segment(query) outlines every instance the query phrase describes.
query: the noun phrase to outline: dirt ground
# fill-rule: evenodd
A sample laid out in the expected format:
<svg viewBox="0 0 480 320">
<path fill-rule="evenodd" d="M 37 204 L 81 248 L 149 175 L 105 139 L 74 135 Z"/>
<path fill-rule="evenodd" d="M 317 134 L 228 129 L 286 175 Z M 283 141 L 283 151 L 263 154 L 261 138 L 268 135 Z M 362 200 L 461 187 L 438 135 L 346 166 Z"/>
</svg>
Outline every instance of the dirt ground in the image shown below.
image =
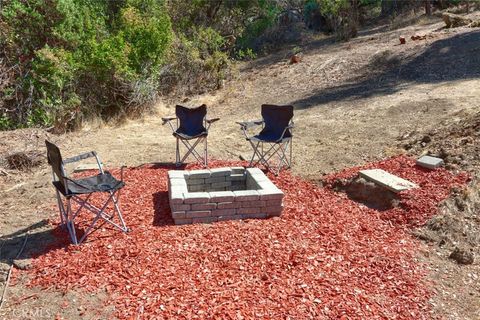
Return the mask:
<svg viewBox="0 0 480 320">
<path fill-rule="evenodd" d="M 293 172 L 311 180 L 320 180 L 324 174 L 405 152 L 416 156 L 439 151 L 453 137 L 438 135 L 437 148 L 429 149 L 427 143 L 421 141 L 425 135 L 433 136 L 480 112 L 480 29 L 464 27 L 445 30 L 440 18 L 420 19 L 415 25 L 393 30 L 387 25 L 367 29 L 349 43 L 336 43 L 329 37 L 309 35 L 296 47 L 301 49 L 301 63 L 289 64 L 291 48 L 238 66 L 237 76 L 216 93 L 185 99 L 184 104 L 193 106 L 205 102 L 209 107 L 209 116 L 222 118 L 212 126 L 208 140 L 210 157 L 220 159 L 236 159 L 250 156 L 250 150 L 235 121 L 260 118 L 259 108 L 262 103 L 293 104 L 295 108 L 294 157 Z M 173 114 L 175 101 L 159 103 L 155 114 L 118 125 L 92 124 L 80 131 L 63 135 L 53 135 L 39 129 L 26 129 L 0 133 L 0 281 L 4 284 L 10 264 L 22 247 L 28 232 L 28 238 L 17 267 L 28 267 L 28 256 L 47 243 L 51 237 L 46 219 L 56 215 L 50 172 L 45 161 L 44 139 L 48 139 L 60 146 L 66 157 L 86 151 L 97 150 L 107 167 L 136 166 L 146 163 L 174 161 L 175 144 L 169 128 L 161 125 L 161 117 Z M 436 294 L 432 300 L 433 313 L 447 319 L 480 319 L 480 266 L 478 262 L 465 266 L 448 259 L 456 240 L 446 247 L 429 239 L 420 255 L 431 271 L 430 275 Z M 43 291 L 25 288 L 25 279 L 21 278 L 9 286 L 6 302 L 0 311 L 0 319 L 52 318 L 57 314 L 66 319 L 102 319 L 108 317 L 108 308 L 101 314 L 95 313 L 101 307 L 102 295 L 87 296 L 74 292 L 63 297 L 53 288 Z M 19 151 L 29 152 L 43 161 L 39 166 L 26 171 L 10 169 L 5 157 Z M 467 170 L 478 173 L 478 164 L 471 158 L 449 161 L 451 170 Z M 479 227 L 478 210 L 469 215 L 471 223 Z M 427 35 L 425 40 L 411 41 L 411 35 Z M 478 135 L 470 135 L 472 146 L 478 146 Z M 401 34 L 407 38 L 407 44 L 400 45 L 398 39 Z M 478 11 L 470 16 L 480 18 Z M 17 298 L 30 297 L 22 302 Z"/>
</svg>

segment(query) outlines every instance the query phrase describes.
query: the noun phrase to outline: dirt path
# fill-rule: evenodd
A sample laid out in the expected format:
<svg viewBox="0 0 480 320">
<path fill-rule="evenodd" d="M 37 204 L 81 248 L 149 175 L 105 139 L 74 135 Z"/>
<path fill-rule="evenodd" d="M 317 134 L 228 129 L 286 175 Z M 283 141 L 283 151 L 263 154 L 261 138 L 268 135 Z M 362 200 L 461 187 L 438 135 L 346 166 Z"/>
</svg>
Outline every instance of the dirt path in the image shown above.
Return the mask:
<svg viewBox="0 0 480 320">
<path fill-rule="evenodd" d="M 445 121 L 480 111 L 480 29 L 465 28 L 442 30 L 443 23 L 435 17 L 420 24 L 393 31 L 385 31 L 386 27 L 367 30 L 359 37 L 348 43 L 334 43 L 328 38 L 305 43 L 302 47 L 302 62 L 292 65 L 288 64 L 289 50 L 241 66 L 238 78 L 228 83 L 225 88 L 212 95 L 194 97 L 184 104 L 191 105 L 206 103 L 209 107 L 209 115 L 222 118 L 212 126 L 209 142 L 210 156 L 219 159 L 236 159 L 250 155 L 250 150 L 235 121 L 258 118 L 261 103 L 293 104 L 295 108 L 294 172 L 306 178 L 317 179 L 326 173 L 403 152 L 397 146 L 400 137 L 430 130 Z M 160 104 L 155 115 L 146 116 L 143 120 L 130 121 L 119 127 L 86 128 L 82 131 L 60 136 L 50 135 L 41 130 L 19 130 L 12 132 L 0 132 L 0 158 L 15 151 L 36 150 L 43 153 L 43 140 L 47 138 L 60 145 L 66 156 L 96 149 L 107 166 L 115 167 L 121 165 L 136 166 L 144 163 L 173 161 L 175 144 L 169 128 L 161 125 L 161 117 L 173 113 L 173 105 Z M 24 230 L 32 226 L 30 233 L 40 234 L 35 239 L 41 243 L 28 242 L 24 256 L 49 239 L 48 226 L 39 222 L 55 214 L 53 207 L 53 192 L 50 187 L 50 174 L 45 163 L 31 172 L 21 173 L 11 170 L 0 171 L 0 237 L 7 240 L 0 253 L 0 283 L 2 279 L 2 270 L 16 253 L 23 240 Z M 58 293 L 41 294 L 35 305 L 49 305 L 49 298 L 58 300 Z M 69 319 L 80 318 L 78 310 L 72 306 L 64 308 Z M 11 290 L 13 296 L 31 292 L 20 285 Z M 428 35 L 426 40 L 409 41 L 412 34 Z M 466 310 L 462 317 L 475 319 L 475 310 Z M 408 40 L 406 45 L 398 45 L 398 35 L 405 35 Z M 5 309 L 11 311 L 15 306 L 8 302 Z M 65 312 L 60 307 L 55 312 Z"/>
</svg>

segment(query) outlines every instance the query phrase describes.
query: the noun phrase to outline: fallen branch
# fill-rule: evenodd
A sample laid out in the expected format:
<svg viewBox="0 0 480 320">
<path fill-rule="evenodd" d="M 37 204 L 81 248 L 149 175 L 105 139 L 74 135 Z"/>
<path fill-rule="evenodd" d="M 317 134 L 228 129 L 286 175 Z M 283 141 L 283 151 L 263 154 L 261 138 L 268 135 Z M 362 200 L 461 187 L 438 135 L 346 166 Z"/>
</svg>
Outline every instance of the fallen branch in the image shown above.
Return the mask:
<svg viewBox="0 0 480 320">
<path fill-rule="evenodd" d="M 22 186 L 26 184 L 27 183 L 23 182 L 18 184 L 17 184 L 10 188 L 5 190 L 0 191 L 0 193 L 7 193 L 21 187 Z"/>
</svg>

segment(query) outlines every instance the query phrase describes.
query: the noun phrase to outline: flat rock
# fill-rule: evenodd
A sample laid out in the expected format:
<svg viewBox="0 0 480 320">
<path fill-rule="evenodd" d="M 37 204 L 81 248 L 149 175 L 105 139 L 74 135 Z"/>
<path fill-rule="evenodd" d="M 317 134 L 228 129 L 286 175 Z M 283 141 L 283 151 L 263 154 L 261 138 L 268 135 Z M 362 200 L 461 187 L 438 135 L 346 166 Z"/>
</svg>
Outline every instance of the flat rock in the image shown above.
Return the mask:
<svg viewBox="0 0 480 320">
<path fill-rule="evenodd" d="M 430 156 L 423 156 L 417 160 L 416 163 L 417 165 L 430 169 L 434 169 L 439 167 L 443 165 L 444 163 L 443 159 Z"/>
<path fill-rule="evenodd" d="M 75 166 L 74 172 L 79 172 L 91 170 L 98 170 L 98 164 L 96 163 L 88 163 L 84 164 L 81 164 L 76 167 Z M 103 168 L 103 164 L 101 164 L 102 166 Z"/>
<path fill-rule="evenodd" d="M 13 261 L 13 265 L 18 269 L 22 270 L 26 270 L 30 269 L 32 265 L 31 264 L 31 259 L 17 259 Z"/>
<path fill-rule="evenodd" d="M 418 187 L 417 185 L 407 180 L 406 180 L 380 169 L 372 169 L 370 170 L 363 170 L 359 172 L 359 175 L 365 179 L 371 181 L 388 189 L 396 193 Z"/>
</svg>

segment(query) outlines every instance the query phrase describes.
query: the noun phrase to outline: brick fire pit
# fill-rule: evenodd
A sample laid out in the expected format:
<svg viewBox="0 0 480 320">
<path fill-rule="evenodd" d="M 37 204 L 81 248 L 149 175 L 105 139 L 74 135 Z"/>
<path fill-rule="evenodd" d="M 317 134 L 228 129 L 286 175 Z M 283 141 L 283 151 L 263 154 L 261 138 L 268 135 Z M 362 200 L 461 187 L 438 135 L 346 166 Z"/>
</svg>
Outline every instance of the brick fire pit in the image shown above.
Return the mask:
<svg viewBox="0 0 480 320">
<path fill-rule="evenodd" d="M 261 170 L 257 168 L 232 167 L 201 170 L 184 171 L 178 170 L 168 172 L 169 180 L 168 191 L 172 216 L 176 224 L 205 223 L 238 219 L 263 218 L 275 216 L 280 216 L 283 208 L 282 204 L 283 192 L 275 186 Z"/>
</svg>

